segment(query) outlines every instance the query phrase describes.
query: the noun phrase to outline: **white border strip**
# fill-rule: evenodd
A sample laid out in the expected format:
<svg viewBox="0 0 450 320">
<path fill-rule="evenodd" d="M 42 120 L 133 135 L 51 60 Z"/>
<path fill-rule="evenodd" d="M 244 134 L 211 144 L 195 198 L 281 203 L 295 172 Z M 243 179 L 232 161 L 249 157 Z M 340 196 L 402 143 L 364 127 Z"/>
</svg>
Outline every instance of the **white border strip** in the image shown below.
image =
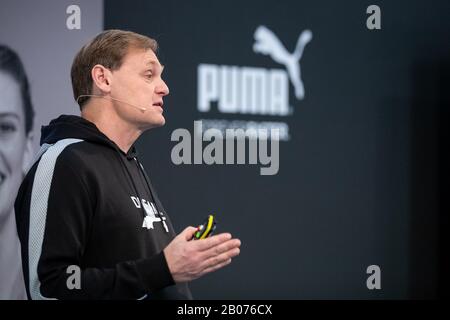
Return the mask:
<svg viewBox="0 0 450 320">
<path fill-rule="evenodd" d="M 36 170 L 32 190 L 30 209 L 28 249 L 29 279 L 29 289 L 32 300 L 50 299 L 43 296 L 40 291 L 41 284 L 37 272 L 38 265 L 42 251 L 42 247 L 46 223 L 49 194 L 55 166 L 57 158 L 65 148 L 71 144 L 83 141 L 79 139 L 63 139 L 47 149 L 43 154 Z"/>
</svg>

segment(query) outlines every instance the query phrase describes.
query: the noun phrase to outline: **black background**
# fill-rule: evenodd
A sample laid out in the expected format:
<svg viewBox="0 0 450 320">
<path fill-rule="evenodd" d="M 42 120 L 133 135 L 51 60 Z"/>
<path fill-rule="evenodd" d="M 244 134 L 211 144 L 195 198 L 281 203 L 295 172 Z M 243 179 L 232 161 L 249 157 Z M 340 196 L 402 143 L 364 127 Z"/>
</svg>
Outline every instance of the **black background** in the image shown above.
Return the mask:
<svg viewBox="0 0 450 320">
<path fill-rule="evenodd" d="M 164 75 L 172 93 L 165 100 L 165 126 L 145 134 L 138 143 L 141 158 L 178 230 L 200 223 L 209 212 L 217 215 L 219 231 L 228 231 L 242 240 L 241 254 L 229 267 L 192 282 L 191 287 L 195 298 L 256 299 L 434 298 L 442 295 L 448 282 L 447 236 L 448 188 L 448 128 L 450 49 L 450 2 L 446 1 L 344 1 L 170 1 L 105 1 L 105 29 L 117 28 L 135 31 L 155 38 L 160 44 L 159 58 L 166 67 Z M 305 28 L 312 31 L 314 39 L 306 46 L 301 62 L 306 99 L 297 101 L 290 84 L 290 102 L 294 109 L 292 116 L 286 117 L 224 115 L 212 112 L 207 117 L 264 121 L 285 121 L 289 124 L 291 140 L 280 144 L 280 170 L 276 176 L 261 176 L 256 165 L 173 165 L 169 155 L 175 143 L 170 141 L 171 132 L 178 127 L 193 130 L 193 121 L 205 116 L 197 111 L 197 66 L 201 63 L 283 69 L 268 57 L 252 53 L 253 33 L 258 25 L 265 25 L 277 35 L 289 51 L 293 51 L 299 35 Z M 366 8 L 373 3 L 381 7 L 381 30 L 368 30 Z M 368 290 L 366 268 L 373 263 L 381 267 L 381 290 Z"/>
</svg>

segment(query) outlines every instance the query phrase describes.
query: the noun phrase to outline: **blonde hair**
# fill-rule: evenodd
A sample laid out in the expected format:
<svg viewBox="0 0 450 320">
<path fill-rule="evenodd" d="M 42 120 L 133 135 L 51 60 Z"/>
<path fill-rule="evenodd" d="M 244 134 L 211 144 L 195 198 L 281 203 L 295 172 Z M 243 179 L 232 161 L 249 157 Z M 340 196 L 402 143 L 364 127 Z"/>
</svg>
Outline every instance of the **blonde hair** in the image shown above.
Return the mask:
<svg viewBox="0 0 450 320">
<path fill-rule="evenodd" d="M 91 71 L 94 66 L 99 64 L 113 71 L 119 69 L 123 62 L 125 56 L 128 52 L 130 48 L 134 48 L 147 50 L 151 50 L 156 54 L 158 47 L 156 40 L 140 34 L 129 31 L 117 30 L 107 30 L 99 34 L 91 41 L 80 49 L 74 59 L 71 70 L 71 76 L 74 99 L 78 102 L 80 109 L 90 98 L 85 96 L 79 97 L 82 95 L 88 95 L 92 94 L 93 81 L 91 75 Z"/>
</svg>

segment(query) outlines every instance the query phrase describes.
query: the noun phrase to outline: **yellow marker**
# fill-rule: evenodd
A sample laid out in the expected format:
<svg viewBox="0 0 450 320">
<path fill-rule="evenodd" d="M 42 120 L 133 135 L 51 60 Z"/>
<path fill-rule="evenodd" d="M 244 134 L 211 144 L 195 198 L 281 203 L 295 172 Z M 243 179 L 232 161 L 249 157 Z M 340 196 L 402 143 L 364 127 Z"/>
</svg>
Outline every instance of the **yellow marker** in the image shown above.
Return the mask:
<svg viewBox="0 0 450 320">
<path fill-rule="evenodd" d="M 216 223 L 213 215 L 209 215 L 203 224 L 198 227 L 196 232 L 194 234 L 193 239 L 204 239 L 211 235 L 213 231 L 214 231 L 216 227 Z"/>
</svg>

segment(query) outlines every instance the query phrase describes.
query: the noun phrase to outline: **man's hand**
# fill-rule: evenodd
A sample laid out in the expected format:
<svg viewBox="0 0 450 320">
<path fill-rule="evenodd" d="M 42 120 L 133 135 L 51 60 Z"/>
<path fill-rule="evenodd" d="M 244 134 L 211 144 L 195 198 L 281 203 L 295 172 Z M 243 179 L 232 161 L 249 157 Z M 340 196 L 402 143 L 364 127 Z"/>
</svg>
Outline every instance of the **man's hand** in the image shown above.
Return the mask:
<svg viewBox="0 0 450 320">
<path fill-rule="evenodd" d="M 197 228 L 192 227 L 188 227 L 174 238 L 164 250 L 164 254 L 170 271 L 175 282 L 187 282 L 198 278 L 206 274 L 217 270 L 231 263 L 232 258 L 241 253 L 239 248 L 241 243 L 239 239 L 232 239 L 231 234 L 227 233 L 218 234 L 201 240 L 190 241 Z"/>
</svg>

